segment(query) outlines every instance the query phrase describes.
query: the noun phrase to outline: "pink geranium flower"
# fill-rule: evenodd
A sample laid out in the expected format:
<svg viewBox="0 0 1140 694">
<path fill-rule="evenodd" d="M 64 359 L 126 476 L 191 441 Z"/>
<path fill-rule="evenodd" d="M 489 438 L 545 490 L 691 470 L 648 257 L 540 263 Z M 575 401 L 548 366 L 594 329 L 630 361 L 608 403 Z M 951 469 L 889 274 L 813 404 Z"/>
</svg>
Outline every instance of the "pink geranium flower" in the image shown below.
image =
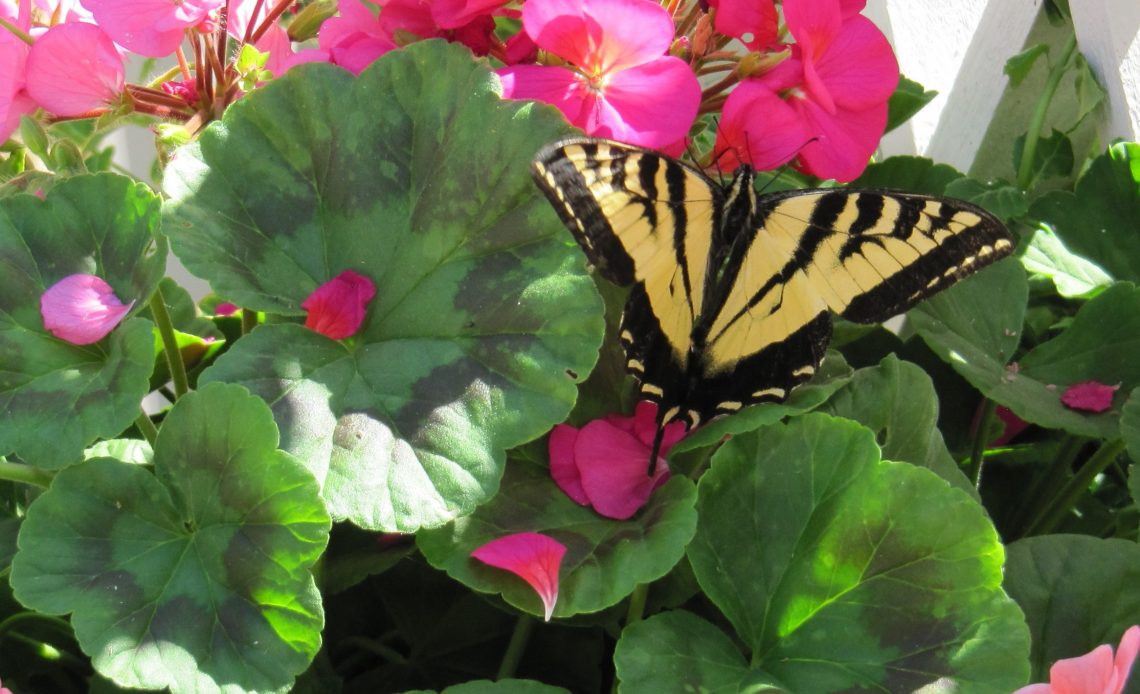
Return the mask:
<svg viewBox="0 0 1140 694">
<path fill-rule="evenodd" d="M 57 337 L 74 344 L 83 345 L 95 343 L 110 333 L 129 312 L 134 302 L 125 305 L 116 297 L 112 288 L 101 277 L 85 274 L 75 274 L 61 279 L 41 295 L 40 309 L 45 329 Z"/>
<path fill-rule="evenodd" d="M 345 270 L 337 276 L 317 288 L 300 306 L 308 312 L 304 326 L 333 339 L 343 339 L 354 335 L 359 329 L 365 316 L 368 304 L 376 294 L 375 286 L 369 278 L 349 270 Z"/>
<path fill-rule="evenodd" d="M 543 603 L 545 621 L 550 621 L 558 598 L 560 565 L 567 548 L 557 541 L 540 533 L 522 532 L 502 537 L 483 545 L 472 552 L 471 556 L 486 564 L 512 572 L 527 582 L 538 594 Z"/>
<path fill-rule="evenodd" d="M 579 430 L 569 425 L 557 425 L 550 434 L 548 445 L 551 474 L 557 485 L 578 504 L 591 507 L 602 516 L 622 520 L 629 518 L 645 505 L 653 491 L 669 479 L 670 473 L 665 461 L 669 449 L 686 434 L 684 426 L 680 421 L 667 425 L 653 476 L 646 474 L 656 428 L 655 420 L 656 404 L 644 401 L 638 404 L 633 417 L 614 415 L 592 421 Z"/>
<path fill-rule="evenodd" d="M 1114 393 L 1120 388 L 1120 384 L 1110 386 L 1099 382 L 1090 380 L 1069 386 L 1061 396 L 1061 402 L 1070 409 L 1087 411 L 1097 413 L 1104 412 L 1111 408 Z"/>
<path fill-rule="evenodd" d="M 898 65 L 888 42 L 875 25 L 860 15 L 851 13 L 859 4 L 837 0 L 785 0 L 783 6 L 785 21 L 796 42 L 791 48 L 792 56 L 767 73 L 747 81 L 729 95 L 716 150 L 732 151 L 758 168 L 771 168 L 770 153 L 783 152 L 790 159 L 795 156 L 797 167 L 818 177 L 849 181 L 860 175 L 878 144 L 886 125 L 887 102 L 898 82 Z M 786 113 L 732 103 L 750 100 L 766 105 L 772 100 L 756 96 L 762 89 L 785 100 L 798 117 L 799 125 L 791 125 Z M 748 90 L 740 90 L 747 83 L 754 85 Z"/>
<path fill-rule="evenodd" d="M 19 125 L 20 116 L 34 112 L 37 106 L 26 91 L 25 70 L 26 60 L 30 46 L 5 30 L 0 29 L 0 143 L 6 141 Z"/>
<path fill-rule="evenodd" d="M 118 99 L 124 88 L 125 76 L 124 63 L 112 40 L 98 25 L 75 22 L 53 26 L 36 40 L 29 53 L 26 66 L 27 92 L 34 101 L 47 110 L 59 116 L 80 116 L 97 109 L 104 108 Z"/>
<path fill-rule="evenodd" d="M 84 4 L 91 12 L 97 24 L 105 30 L 115 42 L 132 52 L 149 57 L 162 57 L 172 54 L 182 42 L 185 30 L 208 20 L 210 14 L 225 5 L 225 0 L 84 0 Z"/>
<path fill-rule="evenodd" d="M 1120 694 L 1123 690 L 1140 647 L 1140 626 L 1132 626 L 1124 633 L 1114 658 L 1111 646 L 1105 644 L 1082 656 L 1059 660 L 1050 668 L 1050 682 L 1046 684 L 1033 684 L 1017 690 L 1014 694 Z"/>
<path fill-rule="evenodd" d="M 570 66 L 514 65 L 499 70 L 505 98 L 540 100 L 558 107 L 570 122 L 590 135 L 607 137 L 633 144 L 662 148 L 682 141 L 696 117 L 702 90 L 690 67 L 680 59 L 665 55 L 674 38 L 674 27 L 669 12 L 652 0 L 528 0 L 523 7 L 523 28 L 538 47 L 565 60 Z"/>
</svg>

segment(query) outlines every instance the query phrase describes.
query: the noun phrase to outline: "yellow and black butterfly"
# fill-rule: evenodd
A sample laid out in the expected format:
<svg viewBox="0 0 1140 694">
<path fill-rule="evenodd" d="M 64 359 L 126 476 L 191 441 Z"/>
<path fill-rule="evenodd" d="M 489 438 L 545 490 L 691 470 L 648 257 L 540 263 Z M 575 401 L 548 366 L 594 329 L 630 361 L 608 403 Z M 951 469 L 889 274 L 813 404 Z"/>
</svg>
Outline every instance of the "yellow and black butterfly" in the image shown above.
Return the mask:
<svg viewBox="0 0 1140 694">
<path fill-rule="evenodd" d="M 600 273 L 615 284 L 632 287 L 620 328 L 629 370 L 640 382 L 641 396 L 658 403 L 658 441 L 664 424 L 677 419 L 692 428 L 716 415 L 735 412 L 750 403 L 783 401 L 794 386 L 813 376 L 833 332 L 830 311 L 857 323 L 882 322 L 1011 252 L 1014 244 L 1003 223 L 980 207 L 960 200 L 884 190 L 818 189 L 756 194 L 753 169 L 742 166 L 727 185 L 720 185 L 696 169 L 660 153 L 607 140 L 580 138 L 554 143 L 540 151 L 532 167 L 535 180 Z"/>
</svg>

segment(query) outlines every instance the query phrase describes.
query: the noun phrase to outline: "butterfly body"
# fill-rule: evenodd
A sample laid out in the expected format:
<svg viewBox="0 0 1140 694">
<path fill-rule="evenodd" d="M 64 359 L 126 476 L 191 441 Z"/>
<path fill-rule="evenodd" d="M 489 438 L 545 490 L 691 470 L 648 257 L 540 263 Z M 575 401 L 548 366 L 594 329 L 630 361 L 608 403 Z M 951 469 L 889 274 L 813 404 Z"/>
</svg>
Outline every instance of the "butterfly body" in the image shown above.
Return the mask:
<svg viewBox="0 0 1140 694">
<path fill-rule="evenodd" d="M 831 312 L 860 323 L 881 322 L 1012 251 L 1013 242 L 1004 226 L 987 211 L 964 201 L 882 190 L 822 189 L 756 194 L 750 167 L 740 168 L 728 184 L 721 185 L 694 168 L 660 153 L 605 140 L 578 138 L 544 147 L 534 162 L 534 178 L 598 271 L 613 283 L 631 287 L 619 332 L 626 352 L 628 369 L 640 382 L 642 397 L 659 403 L 659 427 L 678 419 L 691 428 L 717 415 L 731 413 L 753 403 L 783 401 L 795 386 L 811 378 L 823 357 L 832 329 Z"/>
</svg>

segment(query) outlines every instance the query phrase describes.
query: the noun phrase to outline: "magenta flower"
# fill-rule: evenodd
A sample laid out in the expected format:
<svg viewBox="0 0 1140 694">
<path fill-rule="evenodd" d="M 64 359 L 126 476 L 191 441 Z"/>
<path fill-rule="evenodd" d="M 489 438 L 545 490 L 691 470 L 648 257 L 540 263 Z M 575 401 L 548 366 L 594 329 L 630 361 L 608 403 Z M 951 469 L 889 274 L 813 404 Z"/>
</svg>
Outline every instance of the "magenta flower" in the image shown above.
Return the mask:
<svg viewBox="0 0 1140 694">
<path fill-rule="evenodd" d="M 308 312 L 305 323 L 307 328 L 333 339 L 343 339 L 354 335 L 359 329 L 364 319 L 368 305 L 375 295 L 376 291 L 373 282 L 368 278 L 350 270 L 346 270 L 318 287 L 300 306 Z"/>
<path fill-rule="evenodd" d="M 58 281 L 41 296 L 40 309 L 45 329 L 57 337 L 73 344 L 85 345 L 97 342 L 110 333 L 129 312 L 134 302 L 124 305 L 115 295 L 112 288 L 100 277 L 86 274 L 73 274 Z"/>
<path fill-rule="evenodd" d="M 436 25 L 445 29 L 454 29 L 464 26 L 481 17 L 487 17 L 507 3 L 509 0 L 435 0 L 431 5 L 431 15 Z"/>
<path fill-rule="evenodd" d="M 96 109 L 104 108 L 118 99 L 124 88 L 125 77 L 123 60 L 110 37 L 97 25 L 82 23 L 69 23 L 53 26 L 37 39 L 29 52 L 26 65 L 27 90 L 30 97 L 43 108 L 58 116 L 80 116 Z"/>
<path fill-rule="evenodd" d="M 782 152 L 796 159 L 797 167 L 818 177 L 850 182 L 861 173 L 883 134 L 886 124 L 888 100 L 898 83 L 898 65 L 888 42 L 875 25 L 859 14 L 849 14 L 860 4 L 835 0 L 785 0 L 783 7 L 786 24 L 797 43 L 791 46 L 792 56 L 767 73 L 743 83 L 728 98 L 716 151 L 733 150 L 740 159 L 749 159 L 758 168 L 771 168 L 771 152 Z M 755 93 L 763 89 L 785 100 L 797 115 L 800 125 L 790 126 L 787 114 L 732 102 L 752 100 L 767 104 L 771 99 L 759 99 Z M 738 95 L 742 86 L 755 85 Z"/>
<path fill-rule="evenodd" d="M 26 59 L 30 46 L 5 30 L 0 29 L 0 143 L 6 141 L 19 125 L 20 116 L 36 111 L 36 104 L 26 93 L 25 72 Z"/>
<path fill-rule="evenodd" d="M 669 479 L 670 473 L 664 461 L 669 449 L 686 434 L 684 426 L 680 421 L 667 425 L 653 476 L 648 476 L 646 472 L 656 429 L 655 424 L 656 404 L 644 401 L 638 404 L 633 417 L 611 415 L 588 423 L 580 430 L 566 424 L 558 425 L 552 430 L 548 444 L 551 474 L 557 485 L 578 504 L 591 507 L 602 516 L 622 520 L 630 518 L 645 505 L 653 491 Z"/>
<path fill-rule="evenodd" d="M 567 548 L 554 539 L 538 533 L 522 532 L 498 538 L 472 551 L 471 556 L 491 566 L 512 572 L 527 582 L 538 594 L 544 605 L 545 621 L 550 621 L 558 598 L 560 565 Z"/>
<path fill-rule="evenodd" d="M 1105 644 L 1082 656 L 1059 660 L 1050 668 L 1050 682 L 1046 684 L 1033 684 L 1017 690 L 1014 694 L 1120 694 L 1123 690 L 1140 647 L 1140 626 L 1132 626 L 1123 635 L 1114 658 L 1111 646 Z"/>
<path fill-rule="evenodd" d="M 523 28 L 538 47 L 565 60 L 570 66 L 513 65 L 499 70 L 505 98 L 534 99 L 555 105 L 571 123 L 593 136 L 601 136 L 648 147 L 665 148 L 682 141 L 696 117 L 702 88 L 686 62 L 665 54 L 674 38 L 674 27 L 669 12 L 652 0 L 528 0 L 523 7 Z"/>
<path fill-rule="evenodd" d="M 1098 413 L 1106 411 L 1112 407 L 1113 394 L 1120 388 L 1120 384 L 1111 386 L 1092 380 L 1068 386 L 1061 397 L 1061 403 L 1072 409 Z"/>
<path fill-rule="evenodd" d="M 717 9 L 714 16 L 714 27 L 718 33 L 738 39 L 752 51 L 759 51 L 770 47 L 777 43 L 779 17 L 773 0 L 710 0 L 709 5 Z"/>
<path fill-rule="evenodd" d="M 185 30 L 206 21 L 211 13 L 225 5 L 225 0 L 84 0 L 84 4 L 91 12 L 97 24 L 105 30 L 115 42 L 132 52 L 149 57 L 163 57 L 172 54 L 182 42 Z"/>
</svg>

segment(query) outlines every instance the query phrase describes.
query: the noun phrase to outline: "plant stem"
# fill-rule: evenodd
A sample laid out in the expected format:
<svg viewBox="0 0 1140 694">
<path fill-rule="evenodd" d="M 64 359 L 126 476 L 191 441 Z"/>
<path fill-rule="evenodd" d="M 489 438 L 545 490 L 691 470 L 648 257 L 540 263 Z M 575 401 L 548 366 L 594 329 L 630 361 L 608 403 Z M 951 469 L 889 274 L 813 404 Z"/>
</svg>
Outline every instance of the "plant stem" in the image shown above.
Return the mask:
<svg viewBox="0 0 1140 694">
<path fill-rule="evenodd" d="M 247 334 L 257 327 L 258 322 L 257 313 L 255 310 L 243 306 L 241 317 L 241 331 L 243 335 Z"/>
<path fill-rule="evenodd" d="M 1027 528 L 1026 535 L 1050 533 L 1060 524 L 1086 492 L 1094 478 L 1110 465 L 1125 448 L 1125 442 L 1119 438 L 1103 443 L 1068 482 L 1047 509 Z"/>
<path fill-rule="evenodd" d="M 8 462 L 0 456 L 0 479 L 43 487 L 48 487 L 54 477 L 53 473 L 24 464 Z"/>
<path fill-rule="evenodd" d="M 985 449 L 989 439 L 987 431 L 989 422 L 993 419 L 998 404 L 992 399 L 984 398 L 975 433 L 970 460 L 965 472 L 971 482 L 975 487 L 979 486 Z"/>
<path fill-rule="evenodd" d="M 1017 178 L 1018 187 L 1022 190 L 1027 190 L 1033 178 L 1033 160 L 1048 109 L 1076 47 L 1076 39 L 1075 34 L 1069 37 L 1062 49 L 1062 56 L 1052 67 L 1036 104 L 1027 129 L 1021 160 L 1018 167 Z"/>
<path fill-rule="evenodd" d="M 1049 502 L 1055 498 L 1065 479 L 1069 476 L 1073 462 L 1087 441 L 1082 437 L 1067 435 L 1053 460 L 1045 471 L 1037 474 L 1033 482 L 1023 495 L 1021 504 L 1010 525 L 1019 533 L 1014 537 L 1025 537 L 1027 528 L 1040 516 L 1044 514 Z"/>
<path fill-rule="evenodd" d="M 27 621 L 41 621 L 49 623 L 61 630 L 62 633 L 71 636 L 73 632 L 70 624 L 66 621 L 57 617 L 42 614 L 32 611 L 23 611 L 9 617 L 0 622 L 0 642 L 4 639 L 8 632 L 12 631 L 15 625 L 20 622 Z"/>
<path fill-rule="evenodd" d="M 403 655 L 394 649 L 370 639 L 359 637 L 348 637 L 341 640 L 341 645 L 352 646 L 357 648 L 363 651 L 373 653 L 379 656 L 389 663 L 398 664 L 406 664 L 407 660 Z"/>
<path fill-rule="evenodd" d="M 186 371 L 174 332 L 173 326 L 160 288 L 156 287 L 149 304 L 154 319 L 160 334 L 176 398 L 186 394 L 189 389 Z"/>
<path fill-rule="evenodd" d="M 631 595 L 625 623 L 627 626 L 640 621 L 643 617 L 648 595 L 649 584 L 645 583 L 639 583 L 635 588 Z"/>
<path fill-rule="evenodd" d="M 495 677 L 496 681 L 512 677 L 515 673 L 522 656 L 525 651 L 530 635 L 533 630 L 535 620 L 528 615 L 522 614 L 517 621 L 506 650 Z"/>
<path fill-rule="evenodd" d="M 26 32 L 25 32 L 15 25 L 0 17 L 0 27 L 7 30 L 20 40 L 29 45 L 34 44 L 34 39 Z"/>
<path fill-rule="evenodd" d="M 136 427 L 153 448 L 158 434 L 158 430 L 148 414 L 141 411 L 135 422 Z"/>
</svg>

